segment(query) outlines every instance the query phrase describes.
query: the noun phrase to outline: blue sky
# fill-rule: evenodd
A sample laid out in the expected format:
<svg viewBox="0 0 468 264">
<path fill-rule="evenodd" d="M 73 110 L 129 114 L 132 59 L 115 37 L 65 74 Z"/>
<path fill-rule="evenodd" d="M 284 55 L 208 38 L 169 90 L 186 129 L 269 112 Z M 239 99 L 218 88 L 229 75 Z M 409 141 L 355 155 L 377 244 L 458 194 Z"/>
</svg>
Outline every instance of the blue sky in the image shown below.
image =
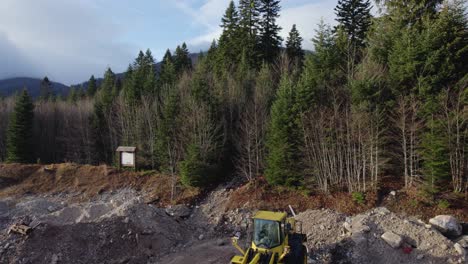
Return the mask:
<svg viewBox="0 0 468 264">
<path fill-rule="evenodd" d="M 221 32 L 218 24 L 230 0 L 39 0 L 1 0 L 0 8 L 0 79 L 11 77 L 25 76 L 40 77 L 47 75 L 50 79 L 68 84 L 78 83 L 88 79 L 91 74 L 101 77 L 106 67 L 110 67 L 116 72 L 122 72 L 136 56 L 139 50 L 151 49 L 156 59 L 160 60 L 167 48 L 173 49 L 179 44 L 186 41 L 191 52 L 206 50 L 212 40 L 217 38 Z M 334 8 L 338 0 L 282 0 L 281 18 L 277 21 L 283 28 L 282 35 L 285 37 L 293 24 L 297 24 L 298 28 L 305 40 L 303 46 L 308 49 L 313 48 L 310 41 L 321 18 L 330 23 L 334 23 Z"/>
</svg>

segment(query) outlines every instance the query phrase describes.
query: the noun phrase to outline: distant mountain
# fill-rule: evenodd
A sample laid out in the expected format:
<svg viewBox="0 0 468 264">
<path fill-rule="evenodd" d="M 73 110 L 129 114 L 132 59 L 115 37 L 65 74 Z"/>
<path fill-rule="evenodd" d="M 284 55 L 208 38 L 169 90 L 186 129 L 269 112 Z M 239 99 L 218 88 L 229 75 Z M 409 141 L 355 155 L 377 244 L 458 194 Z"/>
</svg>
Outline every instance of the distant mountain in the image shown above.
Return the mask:
<svg viewBox="0 0 468 264">
<path fill-rule="evenodd" d="M 27 91 L 33 98 L 37 98 L 40 94 L 40 87 L 42 79 L 37 78 L 21 77 L 12 78 L 0 80 L 0 96 L 9 96 L 14 94 L 19 91 L 21 91 L 26 87 Z M 70 88 L 66 85 L 62 84 L 63 83 L 52 82 L 52 88 L 55 94 L 60 95 L 67 95 Z"/>
<path fill-rule="evenodd" d="M 192 61 L 192 64 L 194 65 L 198 62 L 199 56 L 203 53 L 190 53 L 189 56 Z M 85 81 L 85 82 L 78 84 L 73 85 L 71 86 L 78 87 L 83 87 L 86 89 L 88 85 L 88 81 Z M 155 65 L 155 68 L 157 75 L 161 69 L 161 66 L 162 62 L 157 62 Z M 116 77 L 122 80 L 124 79 L 125 73 L 116 73 Z M 97 86 L 99 86 L 103 80 L 103 78 L 96 78 L 96 82 Z"/>
</svg>

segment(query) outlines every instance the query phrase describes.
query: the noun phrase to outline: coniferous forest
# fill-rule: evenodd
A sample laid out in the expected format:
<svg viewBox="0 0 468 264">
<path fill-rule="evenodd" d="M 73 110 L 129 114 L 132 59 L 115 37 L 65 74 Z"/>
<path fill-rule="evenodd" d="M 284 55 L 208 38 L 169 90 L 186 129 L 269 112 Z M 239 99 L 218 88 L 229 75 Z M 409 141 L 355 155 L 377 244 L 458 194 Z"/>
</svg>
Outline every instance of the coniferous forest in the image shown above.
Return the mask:
<svg viewBox="0 0 468 264">
<path fill-rule="evenodd" d="M 0 98 L 0 162 L 43 163 L 73 162 L 91 164 L 115 164 L 117 146 L 137 146 L 139 168 L 180 176 L 181 182 L 188 186 L 203 187 L 236 177 L 248 182 L 264 176 L 270 185 L 328 191 L 364 192 L 378 188 L 384 175 L 400 178 L 407 187 L 416 186 L 430 196 L 445 192 L 467 193 L 468 187 L 468 27 L 465 1 L 417 0 L 380 0 L 375 3 L 365 0 L 340 0 L 335 8 L 336 26 L 320 23 L 313 39 L 313 51 L 302 50 L 303 38 L 297 28 L 281 29 L 277 22 L 281 14 L 281 0 L 241 0 L 229 3 L 220 23 L 223 34 L 194 61 L 185 43 L 167 50 L 159 65 L 150 50 L 140 52 L 121 77 L 108 68 L 102 81 L 92 76 L 85 85 L 72 88 L 67 97 L 52 94 L 51 82 L 45 77 L 41 84 L 41 96 L 33 100 L 25 91 L 13 97 Z M 280 30 L 290 30 L 285 40 L 280 35 Z"/>
</svg>

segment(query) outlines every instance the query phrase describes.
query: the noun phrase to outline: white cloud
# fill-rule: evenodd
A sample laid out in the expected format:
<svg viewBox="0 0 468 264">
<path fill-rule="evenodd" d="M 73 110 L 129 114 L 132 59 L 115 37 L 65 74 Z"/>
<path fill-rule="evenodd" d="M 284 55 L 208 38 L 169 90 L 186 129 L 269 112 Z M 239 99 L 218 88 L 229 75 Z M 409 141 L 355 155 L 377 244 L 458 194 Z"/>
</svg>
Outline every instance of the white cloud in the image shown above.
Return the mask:
<svg viewBox="0 0 468 264">
<path fill-rule="evenodd" d="M 52 80 L 65 82 L 69 84 L 86 80 L 90 75 L 103 72 L 108 65 L 115 68 L 124 67 L 132 59 L 131 48 L 128 44 L 120 43 L 118 39 L 123 34 L 118 27 L 100 15 L 93 2 L 89 0 L 77 1 L 49 0 L 34 1 L 20 0 L 2 0 L 2 7 L 0 11 L 0 34 L 7 36 L 10 44 L 9 49 L 14 49 L 18 56 L 10 61 L 23 61 L 27 57 L 29 66 L 20 71 L 16 71 L 16 75 L 23 74 L 29 76 L 41 77 L 48 75 Z M 9 77 L 5 72 L 4 67 L 9 69 L 10 65 L 2 63 L 0 67 L 0 78 Z M 0 38 L 4 43 L 6 38 Z"/>
<path fill-rule="evenodd" d="M 312 50 L 313 46 L 311 40 L 315 34 L 315 31 L 322 18 L 325 23 L 335 24 L 334 18 L 335 20 L 334 8 L 336 5 L 335 1 L 322 0 L 317 2 L 296 7 L 289 8 L 282 11 L 278 23 L 283 29 L 280 35 L 286 40 L 289 32 L 293 24 L 296 24 L 299 31 L 304 40 L 303 45 L 304 49 Z"/>
</svg>

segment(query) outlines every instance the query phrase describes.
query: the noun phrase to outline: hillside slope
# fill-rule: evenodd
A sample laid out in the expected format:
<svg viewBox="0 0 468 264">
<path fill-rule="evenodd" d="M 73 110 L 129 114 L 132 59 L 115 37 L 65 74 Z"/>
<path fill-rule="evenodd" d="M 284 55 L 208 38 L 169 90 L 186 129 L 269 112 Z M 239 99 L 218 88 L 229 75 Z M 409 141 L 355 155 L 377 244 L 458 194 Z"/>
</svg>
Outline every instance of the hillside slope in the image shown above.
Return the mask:
<svg viewBox="0 0 468 264">
<path fill-rule="evenodd" d="M 0 96 L 10 96 L 26 88 L 28 92 L 31 96 L 35 98 L 39 96 L 40 94 L 41 79 L 36 78 L 22 77 L 12 78 L 0 80 Z M 68 94 L 70 87 L 61 83 L 56 82 L 52 82 L 52 88 L 55 94 L 65 96 Z"/>
</svg>

